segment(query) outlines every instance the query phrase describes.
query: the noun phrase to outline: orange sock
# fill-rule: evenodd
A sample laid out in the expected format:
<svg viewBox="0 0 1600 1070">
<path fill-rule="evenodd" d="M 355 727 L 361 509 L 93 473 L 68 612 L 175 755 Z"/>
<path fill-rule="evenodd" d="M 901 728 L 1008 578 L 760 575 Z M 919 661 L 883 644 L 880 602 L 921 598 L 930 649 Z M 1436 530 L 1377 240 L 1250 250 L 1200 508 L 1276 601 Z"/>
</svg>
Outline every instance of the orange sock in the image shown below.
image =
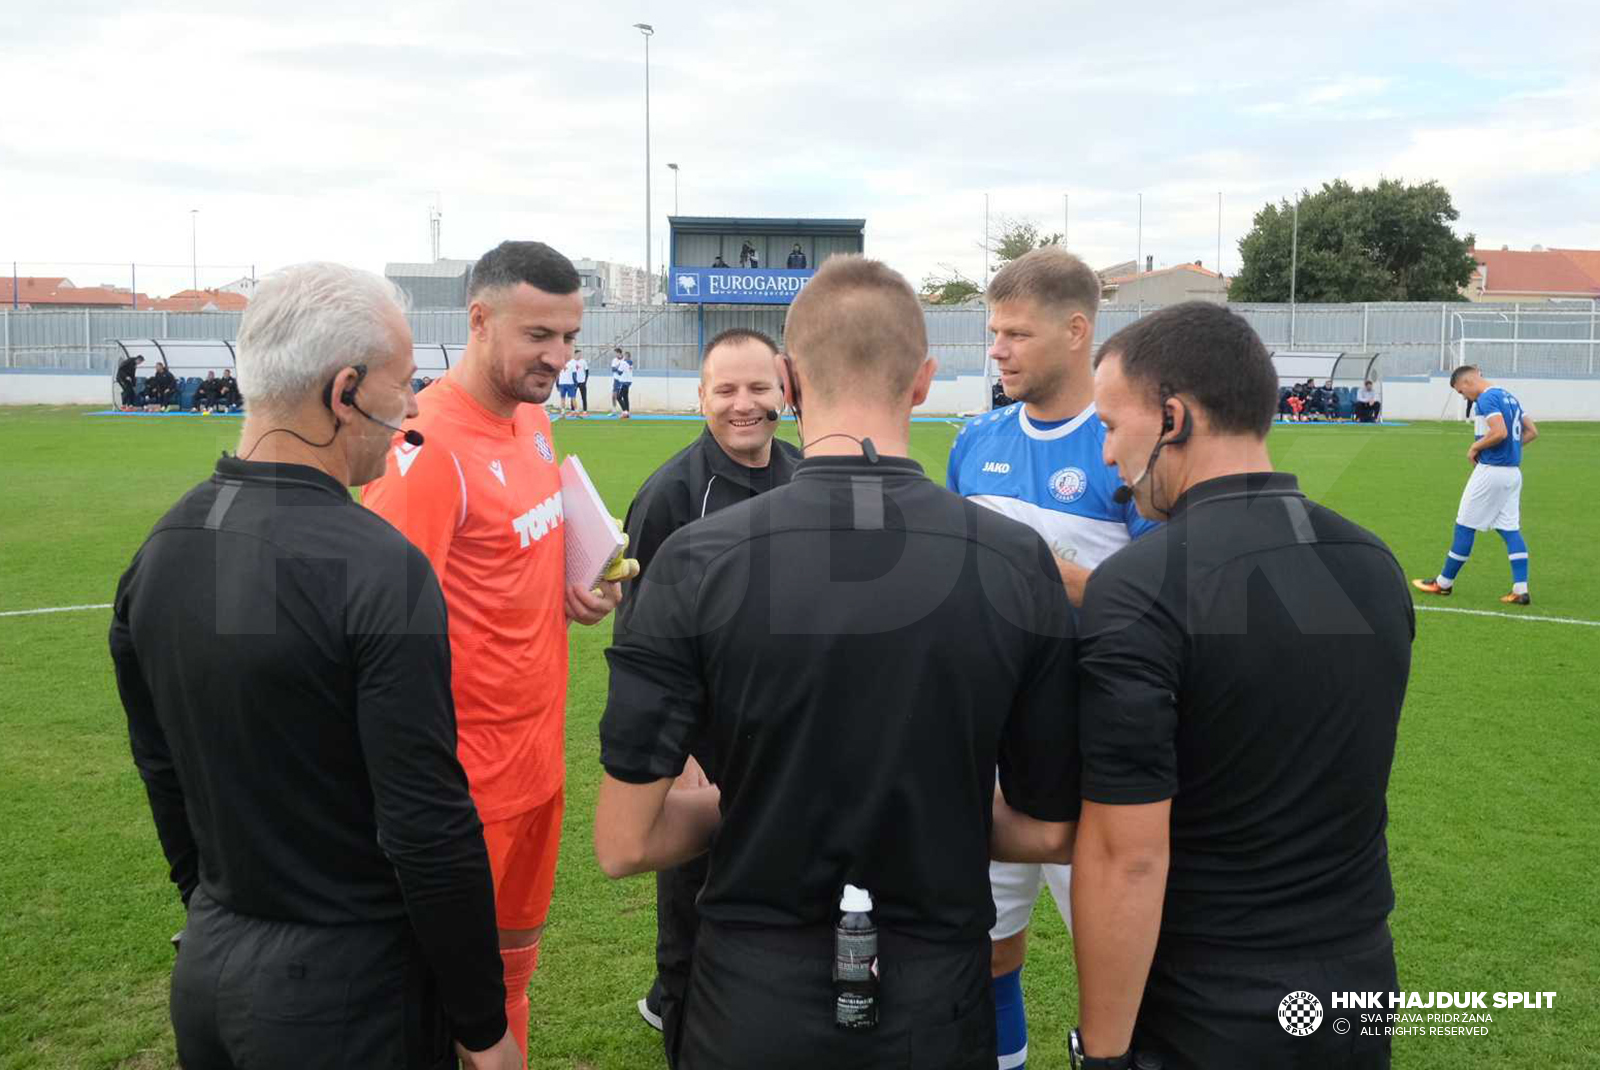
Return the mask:
<svg viewBox="0 0 1600 1070">
<path fill-rule="evenodd" d="M 539 949 L 538 943 L 522 948 L 501 949 L 504 981 L 506 992 L 506 1012 L 509 1030 L 526 1057 L 528 1049 L 528 1038 L 530 1011 L 528 987 L 537 965 Z"/>
</svg>

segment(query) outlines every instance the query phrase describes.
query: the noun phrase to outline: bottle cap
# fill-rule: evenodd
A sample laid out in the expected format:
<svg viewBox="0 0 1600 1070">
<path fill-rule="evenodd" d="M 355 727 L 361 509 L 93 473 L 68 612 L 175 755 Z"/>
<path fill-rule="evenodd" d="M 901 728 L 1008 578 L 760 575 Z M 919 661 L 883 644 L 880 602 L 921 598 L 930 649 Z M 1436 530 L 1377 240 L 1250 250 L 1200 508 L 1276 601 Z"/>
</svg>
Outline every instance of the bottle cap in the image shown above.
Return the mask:
<svg viewBox="0 0 1600 1070">
<path fill-rule="evenodd" d="M 840 903 L 840 910 L 847 913 L 862 913 L 871 911 L 873 904 L 870 894 L 865 890 L 846 883 Z"/>
</svg>

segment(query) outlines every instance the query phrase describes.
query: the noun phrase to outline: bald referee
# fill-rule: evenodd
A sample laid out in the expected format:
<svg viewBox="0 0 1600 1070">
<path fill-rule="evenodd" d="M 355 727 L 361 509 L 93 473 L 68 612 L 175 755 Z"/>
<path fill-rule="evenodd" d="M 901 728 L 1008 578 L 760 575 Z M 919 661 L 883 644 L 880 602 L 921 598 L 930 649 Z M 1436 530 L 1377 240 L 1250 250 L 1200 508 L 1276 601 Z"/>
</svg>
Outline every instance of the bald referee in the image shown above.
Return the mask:
<svg viewBox="0 0 1600 1070">
<path fill-rule="evenodd" d="M 1094 400 L 1106 430 L 1104 450 L 1144 517 L 1168 522 L 1104 560 L 1088 581 L 1083 609 L 1081 732 L 1084 800 L 1072 891 L 1082 1024 L 1070 1038 L 1076 1066 L 1120 1070 L 1138 1056 L 1155 1055 L 1166 1069 L 1319 1066 L 1356 1070 L 1389 1066 L 1388 1039 L 1320 1025 L 1334 991 L 1394 991 L 1398 986 L 1387 918 L 1395 903 L 1385 843 L 1386 792 L 1409 669 L 1414 620 L 1406 579 L 1380 539 L 1303 495 L 1292 475 L 1273 471 L 1265 442 L 1276 408 L 1276 377 L 1268 352 L 1245 320 L 1221 306 L 1196 302 L 1165 308 L 1110 337 L 1097 357 Z M 1292 695 L 1282 674 L 1295 671 Z"/>
<path fill-rule="evenodd" d="M 638 590 L 626 633 L 608 653 L 612 679 L 601 731 L 602 779 L 594 839 L 600 864 L 613 878 L 676 865 L 712 847 L 676 1055 L 679 1070 L 845 1067 L 994 1070 L 996 1058 L 988 931 L 994 921 L 987 861 L 1065 861 L 1078 805 L 1072 616 L 1054 559 L 1036 532 L 937 486 L 908 455 L 911 409 L 925 399 L 934 372 L 917 297 L 901 276 L 875 261 L 837 255 L 828 260 L 790 308 L 785 334 L 793 371 L 789 385 L 805 454 L 790 483 L 690 523 L 666 538 Z M 846 882 L 870 892 L 879 929 L 881 1012 L 875 1030 L 846 1031 L 834 1025 L 833 930 Z M 705 754 L 717 788 L 672 788 L 691 750 Z"/>
</svg>

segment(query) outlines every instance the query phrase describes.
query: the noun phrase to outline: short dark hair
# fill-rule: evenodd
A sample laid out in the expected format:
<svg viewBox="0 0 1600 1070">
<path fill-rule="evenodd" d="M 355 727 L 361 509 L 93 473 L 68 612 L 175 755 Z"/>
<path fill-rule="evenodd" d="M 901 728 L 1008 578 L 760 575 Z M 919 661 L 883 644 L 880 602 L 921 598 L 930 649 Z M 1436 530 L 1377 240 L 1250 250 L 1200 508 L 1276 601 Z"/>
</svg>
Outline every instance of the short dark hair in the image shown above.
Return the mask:
<svg viewBox="0 0 1600 1070">
<path fill-rule="evenodd" d="M 1479 373 L 1480 369 L 1477 365 L 1469 364 L 1465 364 L 1458 367 L 1452 371 L 1449 382 L 1452 387 L 1456 386 L 1460 380 L 1470 373 Z"/>
<path fill-rule="evenodd" d="M 708 342 L 702 354 L 702 360 L 721 344 L 743 341 L 756 341 L 768 347 L 775 355 L 779 350 L 777 343 L 765 333 L 757 329 L 741 327 L 735 327 L 721 331 Z"/>
<path fill-rule="evenodd" d="M 483 255 L 476 263 L 471 273 L 468 294 L 469 301 L 487 290 L 514 286 L 525 283 L 547 293 L 563 295 L 577 292 L 581 285 L 579 275 L 569 259 L 545 243 L 533 241 L 511 241 L 507 240 Z"/>
<path fill-rule="evenodd" d="M 1247 320 L 1215 303 L 1193 301 L 1170 306 L 1136 321 L 1108 338 L 1094 359 L 1096 369 L 1107 356 L 1121 356 L 1123 375 L 1147 388 L 1152 399 L 1183 394 L 1191 396 L 1206 415 L 1213 430 L 1223 433 L 1247 433 L 1264 438 L 1271 428 L 1277 404 L 1278 379 L 1268 350 Z"/>
</svg>

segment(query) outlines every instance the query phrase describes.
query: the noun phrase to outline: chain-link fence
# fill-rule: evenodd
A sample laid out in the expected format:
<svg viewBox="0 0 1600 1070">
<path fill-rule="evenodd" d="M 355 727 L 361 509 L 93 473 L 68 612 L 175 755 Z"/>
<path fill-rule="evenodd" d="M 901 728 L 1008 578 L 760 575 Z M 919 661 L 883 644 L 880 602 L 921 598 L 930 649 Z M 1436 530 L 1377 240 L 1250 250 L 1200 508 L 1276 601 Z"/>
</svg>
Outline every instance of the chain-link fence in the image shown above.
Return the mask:
<svg viewBox="0 0 1600 1070">
<path fill-rule="evenodd" d="M 1381 354 L 1379 366 L 1384 377 L 1427 375 L 1466 362 L 1477 363 L 1492 377 L 1593 378 L 1600 374 L 1600 302 L 1573 306 L 1375 303 L 1356 305 L 1234 305 L 1272 349 Z M 0 367 L 112 372 L 119 351 L 111 340 L 135 338 L 235 340 L 242 314 L 224 312 L 46 311 L 0 311 Z M 730 327 L 758 328 L 782 343 L 785 307 L 612 306 L 586 310 L 579 344 L 594 366 L 617 346 L 631 352 L 640 373 L 694 373 L 703 342 Z M 984 307 L 926 308 L 929 347 L 944 374 L 983 374 L 989 338 Z M 417 343 L 462 344 L 468 336 L 465 311 L 418 311 L 407 314 Z M 1101 340 L 1155 308 L 1138 309 L 1108 305 L 1099 311 L 1096 331 Z"/>
</svg>

